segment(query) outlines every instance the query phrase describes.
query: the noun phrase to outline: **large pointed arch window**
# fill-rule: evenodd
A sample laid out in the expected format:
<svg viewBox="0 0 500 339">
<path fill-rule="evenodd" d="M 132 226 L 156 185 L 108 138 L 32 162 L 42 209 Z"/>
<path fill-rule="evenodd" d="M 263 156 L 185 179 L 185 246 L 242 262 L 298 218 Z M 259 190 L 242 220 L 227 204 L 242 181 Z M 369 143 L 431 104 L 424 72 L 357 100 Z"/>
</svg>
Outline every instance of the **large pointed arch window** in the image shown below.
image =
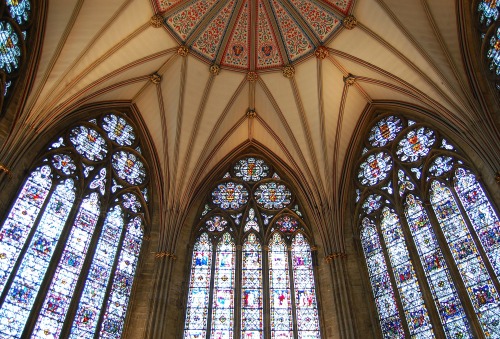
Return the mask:
<svg viewBox="0 0 500 339">
<path fill-rule="evenodd" d="M 238 160 L 212 190 L 195 229 L 183 337 L 200 339 L 239 338 L 251 339 L 276 338 L 321 338 L 312 251 L 312 239 L 309 229 L 304 222 L 298 203 L 287 182 L 281 179 L 265 160 L 257 156 L 248 156 Z"/>
<path fill-rule="evenodd" d="M 498 277 L 500 273 L 500 223 L 497 211 L 491 202 L 469 163 L 451 143 L 431 127 L 399 116 L 385 114 L 378 118 L 369 131 L 357 169 L 356 191 L 357 221 L 361 241 L 382 333 L 384 338 L 423 337 L 427 338 L 443 336 L 449 338 L 500 338 L 500 301 Z"/>
<path fill-rule="evenodd" d="M 148 179 L 146 162 L 142 155 L 137 133 L 128 118 L 119 112 L 106 112 L 92 119 L 75 124 L 48 146 L 29 174 L 0 228 L 0 338 L 96 338 L 119 338 L 121 335 L 147 220 L 147 189 Z"/>
</svg>

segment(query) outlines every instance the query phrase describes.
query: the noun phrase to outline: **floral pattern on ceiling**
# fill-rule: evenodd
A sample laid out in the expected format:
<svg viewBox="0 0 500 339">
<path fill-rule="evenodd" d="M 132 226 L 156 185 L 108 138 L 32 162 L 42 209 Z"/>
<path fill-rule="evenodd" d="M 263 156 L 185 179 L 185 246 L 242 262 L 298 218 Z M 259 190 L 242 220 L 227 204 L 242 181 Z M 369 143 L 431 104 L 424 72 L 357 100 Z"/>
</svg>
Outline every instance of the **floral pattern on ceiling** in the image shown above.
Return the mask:
<svg viewBox="0 0 500 339">
<path fill-rule="evenodd" d="M 165 27 L 176 38 L 179 43 L 187 46 L 196 55 L 210 64 L 219 64 L 223 67 L 242 70 L 278 68 L 298 61 L 312 54 L 317 47 L 328 42 L 334 33 L 341 25 L 343 16 L 347 14 L 354 0 L 323 1 L 319 0 L 273 0 L 269 1 L 257 0 L 253 4 L 248 0 L 237 1 L 233 0 L 194 0 L 190 1 L 176 0 L 155 0 L 157 9 L 164 18 Z"/>
</svg>

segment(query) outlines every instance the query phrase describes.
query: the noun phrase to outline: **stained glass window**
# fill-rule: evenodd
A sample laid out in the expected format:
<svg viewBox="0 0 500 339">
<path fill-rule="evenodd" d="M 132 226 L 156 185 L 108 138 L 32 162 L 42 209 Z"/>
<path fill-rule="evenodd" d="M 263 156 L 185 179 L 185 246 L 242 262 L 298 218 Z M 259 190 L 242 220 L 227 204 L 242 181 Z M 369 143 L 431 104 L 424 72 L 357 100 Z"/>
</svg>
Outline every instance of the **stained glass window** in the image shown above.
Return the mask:
<svg viewBox="0 0 500 339">
<path fill-rule="evenodd" d="M 500 2 L 496 0 L 483 0 L 479 1 L 478 0 L 477 11 L 479 18 L 479 30 L 482 42 L 481 53 L 486 53 L 480 56 L 486 60 L 486 67 L 489 71 L 489 77 L 493 82 L 498 94 L 500 94 L 500 29 L 499 20 Z"/>
<path fill-rule="evenodd" d="M 0 228 L 0 337 L 17 338 L 25 337 L 40 338 L 93 338 L 97 335 L 104 338 L 119 338 L 122 332 L 128 303 L 138 262 L 147 214 L 147 206 L 141 191 L 146 189 L 147 173 L 142 156 L 131 150 L 127 146 L 138 146 L 138 140 L 128 138 L 122 139 L 116 137 L 116 128 L 104 128 L 112 121 L 120 121 L 129 135 L 134 135 L 133 126 L 123 114 L 116 112 L 100 114 L 96 119 L 79 123 L 49 145 L 47 153 L 36 162 Z M 127 161 L 116 164 L 113 156 L 122 152 L 134 156 L 134 164 L 141 163 L 141 167 L 128 166 Z"/>
<path fill-rule="evenodd" d="M 480 337 L 495 338 L 500 336 L 500 313 L 498 277 L 500 270 L 500 224 L 497 210 L 491 202 L 469 163 L 452 144 L 431 127 L 396 115 L 385 114 L 374 122 L 366 141 L 357 168 L 356 191 L 357 219 L 360 226 L 360 237 L 381 329 L 383 336 L 389 338 L 405 336 L 412 337 L 435 337 L 439 331 L 447 338 L 473 338 Z M 383 159 L 385 170 L 380 165 L 379 159 Z M 459 297 L 459 291 L 467 292 L 463 297 Z M 392 184 L 398 184 L 393 191 Z M 430 299 L 423 298 L 426 293 Z M 385 306 L 381 307 L 382 299 Z"/>
<path fill-rule="evenodd" d="M 226 338 L 265 339 L 267 334 L 272 338 L 321 338 L 312 246 L 312 240 L 306 235 L 310 232 L 304 221 L 304 217 L 288 183 L 279 176 L 268 162 L 258 156 L 247 156 L 237 160 L 213 187 L 201 209 L 199 223 L 195 228 L 184 327 L 184 338 Z"/>
</svg>

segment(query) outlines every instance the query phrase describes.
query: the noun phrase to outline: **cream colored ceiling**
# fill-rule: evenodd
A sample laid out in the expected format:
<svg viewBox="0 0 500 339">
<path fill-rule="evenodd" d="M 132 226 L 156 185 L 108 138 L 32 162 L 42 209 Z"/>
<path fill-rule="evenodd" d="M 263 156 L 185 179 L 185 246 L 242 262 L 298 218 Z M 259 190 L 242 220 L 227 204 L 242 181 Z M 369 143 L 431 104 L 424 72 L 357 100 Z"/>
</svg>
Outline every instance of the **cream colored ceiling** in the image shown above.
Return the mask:
<svg viewBox="0 0 500 339">
<path fill-rule="evenodd" d="M 344 158 L 355 127 L 365 107 L 376 100 L 395 100 L 415 104 L 465 124 L 473 113 L 459 46 L 456 5 L 454 0 L 425 1 L 375 0 L 356 0 L 350 12 L 358 19 L 358 26 L 351 30 L 341 28 L 327 45 L 331 55 L 322 61 L 312 56 L 295 66 L 295 77 L 285 78 L 280 71 L 260 73 L 257 82 L 248 82 L 245 73 L 222 69 L 219 75 L 213 76 L 209 71 L 209 65 L 191 54 L 186 57 L 177 55 L 178 44 L 164 27 L 156 28 L 150 25 L 150 19 L 155 13 L 151 0 L 59 0 L 49 2 L 43 49 L 34 85 L 25 106 L 24 118 L 30 125 L 42 129 L 59 117 L 85 104 L 114 100 L 132 101 L 143 116 L 156 147 L 165 178 L 167 199 L 177 199 L 180 205 L 186 204 L 193 195 L 193 191 L 215 165 L 237 146 L 252 139 L 266 146 L 297 173 L 310 197 L 319 204 L 331 203 L 342 173 Z M 345 86 L 343 78 L 350 73 L 358 78 L 353 86 Z M 162 76 L 161 83 L 157 86 L 149 80 L 149 75 L 156 72 Z M 249 108 L 255 108 L 258 117 L 251 120 L 245 116 Z"/>
</svg>

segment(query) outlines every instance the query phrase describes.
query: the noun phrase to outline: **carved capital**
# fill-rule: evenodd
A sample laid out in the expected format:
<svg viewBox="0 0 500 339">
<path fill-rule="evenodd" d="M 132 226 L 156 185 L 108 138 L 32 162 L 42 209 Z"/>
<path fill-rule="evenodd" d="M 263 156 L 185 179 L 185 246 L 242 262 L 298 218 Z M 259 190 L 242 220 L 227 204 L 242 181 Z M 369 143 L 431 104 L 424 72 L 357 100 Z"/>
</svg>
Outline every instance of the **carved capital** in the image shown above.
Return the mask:
<svg viewBox="0 0 500 339">
<path fill-rule="evenodd" d="M 175 260 L 178 258 L 175 255 L 175 254 L 168 252 L 164 251 L 162 252 L 156 252 L 155 254 L 155 258 L 157 259 L 161 259 L 165 258 Z"/>
<path fill-rule="evenodd" d="M 292 78 L 294 76 L 295 72 L 295 70 L 293 66 L 291 65 L 287 65 L 282 68 L 282 73 L 284 77 L 288 78 Z"/>
<path fill-rule="evenodd" d="M 163 18 L 160 14 L 156 14 L 151 17 L 150 22 L 151 26 L 155 28 L 159 28 L 162 27 L 163 23 Z"/>
<path fill-rule="evenodd" d="M 343 25 L 346 29 L 350 30 L 356 27 L 357 23 L 357 19 L 352 15 L 347 15 L 343 20 Z"/>
<path fill-rule="evenodd" d="M 315 53 L 316 58 L 322 60 L 328 57 L 329 56 L 329 52 L 327 48 L 323 46 L 320 46 L 316 48 Z"/>
<path fill-rule="evenodd" d="M 253 82 L 257 81 L 258 77 L 258 74 L 256 72 L 252 71 L 251 71 L 247 73 L 247 79 L 249 82 Z"/>
<path fill-rule="evenodd" d="M 161 77 L 158 73 L 154 73 L 149 76 L 150 81 L 154 84 L 159 84 L 161 81 Z"/>
<path fill-rule="evenodd" d="M 334 259 L 341 258 L 346 258 L 347 256 L 347 254 L 343 252 L 335 252 L 329 255 L 324 258 L 325 262 L 329 263 L 333 261 Z"/>
<path fill-rule="evenodd" d="M 188 47 L 184 46 L 180 46 L 177 51 L 177 54 L 183 57 L 185 57 L 189 54 L 189 50 Z"/>
<path fill-rule="evenodd" d="M 219 74 L 220 72 L 220 66 L 216 64 L 212 64 L 214 65 L 211 65 L 209 69 L 211 74 L 215 76 Z"/>
</svg>

